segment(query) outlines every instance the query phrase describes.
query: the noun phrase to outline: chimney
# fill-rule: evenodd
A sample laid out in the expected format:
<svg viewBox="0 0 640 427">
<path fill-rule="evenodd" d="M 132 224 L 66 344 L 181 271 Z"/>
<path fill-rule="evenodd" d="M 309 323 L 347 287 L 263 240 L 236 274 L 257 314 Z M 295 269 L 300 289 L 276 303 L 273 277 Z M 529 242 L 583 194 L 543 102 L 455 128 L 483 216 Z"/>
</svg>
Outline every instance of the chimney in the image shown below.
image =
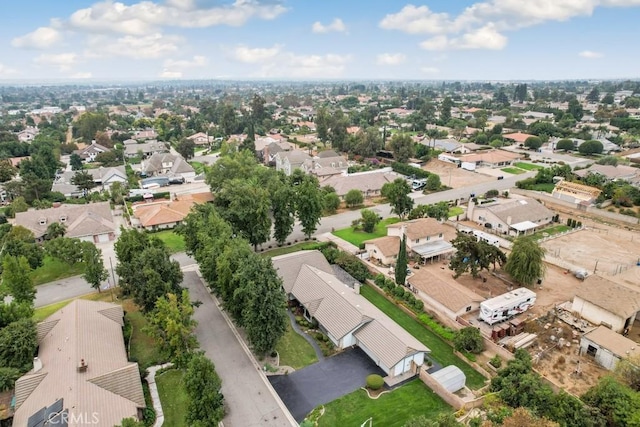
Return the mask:
<svg viewBox="0 0 640 427">
<path fill-rule="evenodd" d="M 361 285 L 359 281 L 358 283 L 357 280 L 354 284 L 354 291 L 356 294 L 360 294 L 360 289 Z"/>
<path fill-rule="evenodd" d="M 88 366 L 83 358 L 80 360 L 80 364 L 78 366 L 78 372 L 86 372 L 88 367 Z"/>
<path fill-rule="evenodd" d="M 512 221 L 512 217 L 510 216 L 508 216 L 506 221 L 507 223 L 507 225 L 511 225 Z"/>
<path fill-rule="evenodd" d="M 43 367 L 42 361 L 38 358 L 40 357 L 34 357 L 33 362 L 33 372 L 36 373 L 40 371 Z"/>
</svg>

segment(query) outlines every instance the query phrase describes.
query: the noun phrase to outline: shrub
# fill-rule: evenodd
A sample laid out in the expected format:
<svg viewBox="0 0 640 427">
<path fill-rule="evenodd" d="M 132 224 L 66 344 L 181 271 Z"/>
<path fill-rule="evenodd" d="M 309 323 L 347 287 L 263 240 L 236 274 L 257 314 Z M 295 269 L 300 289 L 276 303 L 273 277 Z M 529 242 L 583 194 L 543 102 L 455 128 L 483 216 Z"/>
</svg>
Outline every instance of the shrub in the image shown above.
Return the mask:
<svg viewBox="0 0 640 427">
<path fill-rule="evenodd" d="M 367 376 L 366 381 L 367 388 L 371 389 L 372 390 L 377 390 L 381 389 L 384 384 L 384 380 L 380 375 L 374 374 L 370 374 L 372 375 Z"/>
<path fill-rule="evenodd" d="M 455 332 L 449 328 L 445 327 L 439 323 L 426 313 L 422 313 L 417 316 L 418 320 L 442 338 L 448 341 L 452 341 L 454 337 Z"/>
<path fill-rule="evenodd" d="M 488 198 L 493 198 L 498 196 L 499 194 L 499 190 L 495 189 L 491 189 L 493 190 L 489 190 L 485 193 L 485 197 Z"/>
<path fill-rule="evenodd" d="M 456 350 L 462 352 L 470 352 L 476 354 L 481 353 L 484 349 L 484 340 L 478 328 L 472 327 L 465 327 L 455 333 L 453 341 Z"/>
<path fill-rule="evenodd" d="M 360 191 L 356 189 L 351 189 L 345 196 L 345 202 L 347 207 L 352 207 L 362 205 L 364 201 L 364 197 L 361 191 Z"/>
<path fill-rule="evenodd" d="M 361 282 L 365 282 L 369 278 L 371 274 L 368 269 L 358 258 L 353 255 L 344 252 L 340 252 L 337 256 L 334 261 L 338 265 L 346 271 L 357 280 Z"/>
<path fill-rule="evenodd" d="M 499 355 L 495 355 L 489 362 L 491 365 L 492 366 L 497 369 L 501 367 L 502 363 L 502 360 Z"/>
<path fill-rule="evenodd" d="M 395 297 L 399 298 L 403 298 L 405 294 L 405 291 L 402 286 L 398 286 L 394 288 L 392 292 Z"/>
<path fill-rule="evenodd" d="M 374 281 L 375 285 L 379 287 L 380 288 L 384 288 L 385 286 L 385 282 L 386 280 L 384 275 L 380 273 L 375 276 Z"/>
<path fill-rule="evenodd" d="M 569 139 L 562 139 L 558 141 L 556 145 L 556 149 L 561 150 L 569 151 L 573 151 L 575 148 L 573 141 Z"/>
<path fill-rule="evenodd" d="M 392 166 L 393 171 L 406 176 L 414 176 L 417 178 L 429 178 L 430 173 L 422 169 L 411 166 L 407 164 L 398 162 L 394 162 L 391 166 Z"/>
<path fill-rule="evenodd" d="M 587 155 L 595 154 L 599 154 L 603 152 L 603 145 L 600 141 L 594 140 L 587 140 L 578 147 L 578 151 L 582 154 Z"/>
</svg>

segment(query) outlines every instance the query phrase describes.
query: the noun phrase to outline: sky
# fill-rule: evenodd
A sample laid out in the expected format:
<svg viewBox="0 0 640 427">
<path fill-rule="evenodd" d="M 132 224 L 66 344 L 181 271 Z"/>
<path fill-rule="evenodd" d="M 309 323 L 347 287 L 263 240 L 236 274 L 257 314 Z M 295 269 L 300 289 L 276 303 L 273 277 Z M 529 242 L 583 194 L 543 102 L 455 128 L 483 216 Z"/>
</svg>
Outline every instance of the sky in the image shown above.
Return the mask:
<svg viewBox="0 0 640 427">
<path fill-rule="evenodd" d="M 371 80 L 539 80 L 640 78 L 640 58 L 636 44 L 640 35 L 640 0 L 436 0 L 408 2 L 401 0 L 143 0 L 104 1 L 68 0 L 17 0 L 3 5 L 3 17 L 0 29 L 0 81 L 99 80 L 253 79 L 270 80 L 366 79 Z"/>
</svg>

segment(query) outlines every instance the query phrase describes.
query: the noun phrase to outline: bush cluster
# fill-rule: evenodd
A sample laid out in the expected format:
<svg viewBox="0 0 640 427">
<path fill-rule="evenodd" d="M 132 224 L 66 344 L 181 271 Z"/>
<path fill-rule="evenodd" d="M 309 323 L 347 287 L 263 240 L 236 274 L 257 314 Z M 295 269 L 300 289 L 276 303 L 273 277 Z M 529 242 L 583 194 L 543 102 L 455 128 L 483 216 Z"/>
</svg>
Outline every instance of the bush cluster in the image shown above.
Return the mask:
<svg viewBox="0 0 640 427">
<path fill-rule="evenodd" d="M 420 313 L 417 317 L 420 322 L 424 324 L 431 329 L 431 330 L 442 338 L 448 341 L 452 341 L 455 335 L 455 331 L 449 328 L 444 326 L 438 322 L 426 313 Z"/>
<path fill-rule="evenodd" d="M 371 389 L 372 390 L 377 390 L 381 389 L 384 384 L 384 380 L 380 375 L 374 374 L 370 374 L 372 375 L 367 376 L 366 381 L 367 388 Z"/>
<path fill-rule="evenodd" d="M 417 178 L 428 178 L 430 175 L 430 173 L 422 169 L 411 166 L 405 163 L 395 162 L 390 166 L 392 166 L 392 170 L 398 173 L 409 177 L 414 176 Z"/>
</svg>

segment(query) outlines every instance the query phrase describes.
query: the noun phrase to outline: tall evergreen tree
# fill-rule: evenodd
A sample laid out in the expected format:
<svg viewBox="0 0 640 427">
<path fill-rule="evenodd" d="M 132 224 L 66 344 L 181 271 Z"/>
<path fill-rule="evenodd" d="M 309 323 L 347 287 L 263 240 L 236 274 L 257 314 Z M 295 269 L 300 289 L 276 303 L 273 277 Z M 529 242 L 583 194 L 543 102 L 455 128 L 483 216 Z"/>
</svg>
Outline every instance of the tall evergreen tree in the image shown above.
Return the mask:
<svg viewBox="0 0 640 427">
<path fill-rule="evenodd" d="M 224 416 L 224 398 L 221 392 L 221 388 L 222 382 L 219 377 L 212 362 L 204 354 L 198 354 L 190 359 L 184 379 L 186 392 L 189 397 L 186 419 L 187 424 L 193 426 L 217 426 Z"/>
<path fill-rule="evenodd" d="M 404 233 L 401 241 L 398 255 L 395 268 L 395 280 L 398 285 L 404 286 L 406 281 L 407 273 L 407 264 L 406 240 L 406 236 Z"/>
<path fill-rule="evenodd" d="M 24 256 L 17 257 L 11 256 L 4 256 L 3 263 L 2 282 L 17 303 L 24 303 L 33 304 L 36 293 L 30 274 L 31 269 L 27 260 Z"/>
</svg>

